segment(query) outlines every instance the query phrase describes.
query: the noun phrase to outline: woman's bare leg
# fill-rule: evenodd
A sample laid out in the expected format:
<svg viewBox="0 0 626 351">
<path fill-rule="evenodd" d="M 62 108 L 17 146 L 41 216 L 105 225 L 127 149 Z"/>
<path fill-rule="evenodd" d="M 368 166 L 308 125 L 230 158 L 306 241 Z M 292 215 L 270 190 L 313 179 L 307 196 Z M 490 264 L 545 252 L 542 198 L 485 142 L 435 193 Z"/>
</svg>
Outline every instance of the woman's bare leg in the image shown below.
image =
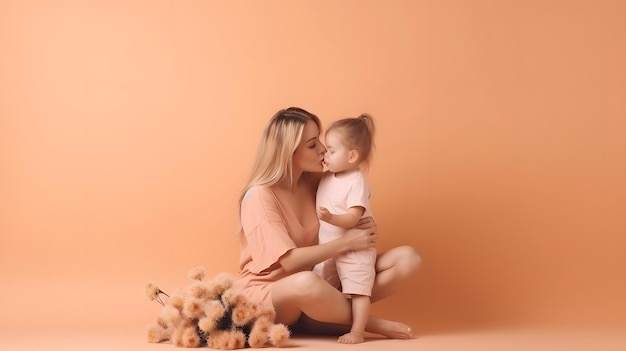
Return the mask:
<svg viewBox="0 0 626 351">
<path fill-rule="evenodd" d="M 376 275 L 371 298 L 372 303 L 383 299 L 392 295 L 400 289 L 405 282 L 411 278 L 415 274 L 421 263 L 421 258 L 413 248 L 409 246 L 400 246 L 385 252 L 378 255 L 376 262 Z"/>
<path fill-rule="evenodd" d="M 303 313 L 296 324 L 292 326 L 292 330 L 297 333 L 333 336 L 340 336 L 350 332 L 350 327 L 346 325 L 326 322 L 322 322 L 312 319 Z M 413 332 L 409 326 L 403 323 L 394 321 L 387 320 L 372 316 L 370 316 L 365 329 L 368 332 L 381 335 L 393 339 L 411 339 L 413 336 Z"/>
<path fill-rule="evenodd" d="M 352 322 L 352 315 L 350 303 L 341 292 L 334 288 L 313 272 L 306 271 L 294 274 L 275 283 L 272 288 L 272 297 L 274 306 L 276 310 L 276 321 L 282 323 L 294 326 L 296 330 L 326 334 L 340 335 L 347 333 Z M 377 275 L 372 292 L 372 302 L 380 300 L 396 292 L 406 280 L 414 274 L 420 263 L 420 258 L 411 247 L 403 246 L 388 251 L 378 256 L 376 266 Z M 405 339 L 410 338 L 412 331 L 407 325 L 370 316 L 367 322 L 365 330 L 372 333 L 379 334 L 392 338 Z"/>
</svg>

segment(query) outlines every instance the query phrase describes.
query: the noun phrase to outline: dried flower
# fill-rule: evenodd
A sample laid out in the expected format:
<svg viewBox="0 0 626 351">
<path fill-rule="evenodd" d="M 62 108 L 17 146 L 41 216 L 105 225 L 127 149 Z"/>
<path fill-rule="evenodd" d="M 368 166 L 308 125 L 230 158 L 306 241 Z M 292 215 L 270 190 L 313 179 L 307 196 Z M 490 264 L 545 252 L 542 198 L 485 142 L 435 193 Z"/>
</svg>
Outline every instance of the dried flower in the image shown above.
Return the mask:
<svg viewBox="0 0 626 351">
<path fill-rule="evenodd" d="M 205 271 L 203 267 L 196 267 L 189 272 L 189 277 L 194 280 L 198 280 L 200 281 L 204 279 L 205 275 Z"/>
<path fill-rule="evenodd" d="M 209 286 L 203 282 L 198 281 L 191 284 L 187 289 L 188 291 L 187 290 L 188 295 L 202 300 L 208 300 L 213 298 L 216 296 L 213 296 Z"/>
<path fill-rule="evenodd" d="M 212 300 L 205 303 L 204 310 L 204 314 L 209 320 L 214 322 L 211 324 L 204 324 L 207 325 L 206 329 L 202 329 L 206 332 L 209 332 L 213 330 L 213 328 L 217 325 L 217 321 L 223 317 L 226 312 L 224 305 L 220 301 L 216 300 Z M 214 325 L 210 327 L 210 325 Z"/>
<path fill-rule="evenodd" d="M 170 297 L 166 293 L 159 289 L 156 285 L 152 283 L 148 283 L 146 287 L 146 293 L 147 297 L 151 300 L 155 300 L 163 306 L 164 306 L 164 303 L 160 297 L 160 294 L 164 294 L 165 296 Z"/>
<path fill-rule="evenodd" d="M 197 319 L 202 318 L 204 314 L 203 301 L 196 298 L 190 297 L 185 300 L 184 304 L 183 311 L 184 316 L 193 319 Z"/>
<path fill-rule="evenodd" d="M 149 327 L 147 334 L 147 341 L 151 343 L 158 343 L 162 341 L 167 340 L 168 336 L 165 333 L 163 328 L 158 325 L 153 325 Z"/>
<path fill-rule="evenodd" d="M 149 342 L 170 341 L 174 346 L 190 348 L 204 346 L 217 349 L 228 350 L 252 347 L 264 347 L 267 342 L 280 348 L 290 336 L 289 328 L 281 324 L 274 324 L 275 309 L 263 307 L 251 301 L 233 286 L 233 277 L 227 273 L 220 274 L 211 280 L 204 280 L 204 269 L 197 267 L 189 273 L 193 281 L 184 289 L 174 290 L 172 296 L 167 295 L 154 284 L 147 284 L 146 294 L 150 300 L 155 300 L 163 306 L 156 320 L 149 328 L 147 336 Z M 161 294 L 168 296 L 164 304 Z"/>
<path fill-rule="evenodd" d="M 180 342 L 176 346 L 188 348 L 196 348 L 200 346 L 201 340 L 198 334 L 195 326 L 191 326 L 184 329 L 184 330 L 181 336 Z"/>
<path fill-rule="evenodd" d="M 159 318 L 162 318 L 166 322 L 167 328 L 173 328 L 179 324 L 182 320 L 181 312 L 175 307 L 169 304 L 166 304 L 161 311 Z"/>
<path fill-rule="evenodd" d="M 158 295 L 160 290 L 157 286 L 152 283 L 148 283 L 146 287 L 146 293 L 147 297 L 151 300 L 156 300 L 158 299 Z"/>
<path fill-rule="evenodd" d="M 290 336 L 290 332 L 288 328 L 283 324 L 279 324 L 271 325 L 269 333 L 269 338 L 272 344 L 276 347 L 282 347 L 287 340 Z"/>
</svg>

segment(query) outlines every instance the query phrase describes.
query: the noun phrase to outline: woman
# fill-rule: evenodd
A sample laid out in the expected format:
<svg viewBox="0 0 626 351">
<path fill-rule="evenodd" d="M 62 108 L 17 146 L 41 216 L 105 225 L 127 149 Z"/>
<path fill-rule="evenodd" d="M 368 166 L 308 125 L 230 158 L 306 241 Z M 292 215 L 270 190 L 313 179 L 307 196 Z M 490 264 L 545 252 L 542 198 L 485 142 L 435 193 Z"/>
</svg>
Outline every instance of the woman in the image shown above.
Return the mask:
<svg viewBox="0 0 626 351">
<path fill-rule="evenodd" d="M 316 211 L 315 196 L 318 183 L 323 171 L 323 160 L 326 150 L 320 141 L 321 122 L 316 116 L 300 108 L 291 107 L 277 112 L 266 126 L 249 182 L 243 190 L 240 202 L 240 212 L 242 229 L 240 237 L 242 248 L 240 258 L 240 272 L 233 283 L 241 289 L 253 300 L 276 311 L 276 322 L 285 324 L 297 331 L 341 335 L 347 332 L 351 323 L 351 304 L 341 292 L 311 271 L 316 264 L 348 251 L 374 248 L 377 238 L 375 222 L 370 218 L 365 218 L 340 238 L 324 244 L 318 244 L 319 222 Z M 420 258 L 410 246 L 396 247 L 376 257 L 376 278 L 370 299 L 374 302 L 389 296 L 399 289 L 401 284 L 413 275 L 420 263 Z M 366 331 L 397 339 L 409 339 L 412 335 L 412 329 L 403 323 L 386 320 L 371 316 L 366 323 Z"/>
</svg>

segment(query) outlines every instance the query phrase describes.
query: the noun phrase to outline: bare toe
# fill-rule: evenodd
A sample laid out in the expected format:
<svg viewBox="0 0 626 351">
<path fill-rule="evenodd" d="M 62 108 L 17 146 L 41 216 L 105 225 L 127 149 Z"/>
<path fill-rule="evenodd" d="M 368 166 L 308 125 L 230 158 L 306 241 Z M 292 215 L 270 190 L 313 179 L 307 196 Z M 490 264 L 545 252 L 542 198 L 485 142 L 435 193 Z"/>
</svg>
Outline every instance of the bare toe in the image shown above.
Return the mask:
<svg viewBox="0 0 626 351">
<path fill-rule="evenodd" d="M 350 332 L 343 335 L 338 338 L 337 342 L 345 344 L 356 344 L 364 342 L 364 338 L 362 334 L 354 333 Z"/>
<path fill-rule="evenodd" d="M 381 334 L 389 338 L 398 339 L 409 339 L 413 338 L 413 332 L 412 328 L 405 324 L 398 322 L 387 321 L 389 322 L 385 324 L 385 327 Z"/>
</svg>

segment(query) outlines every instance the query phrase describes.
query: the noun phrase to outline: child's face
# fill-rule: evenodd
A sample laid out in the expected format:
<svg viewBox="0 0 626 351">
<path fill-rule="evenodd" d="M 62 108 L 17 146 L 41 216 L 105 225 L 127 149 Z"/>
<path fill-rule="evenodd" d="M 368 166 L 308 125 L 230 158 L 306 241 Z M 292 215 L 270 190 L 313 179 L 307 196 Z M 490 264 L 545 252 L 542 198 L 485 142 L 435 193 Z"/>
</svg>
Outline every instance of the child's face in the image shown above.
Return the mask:
<svg viewBox="0 0 626 351">
<path fill-rule="evenodd" d="M 346 146 L 340 133 L 331 130 L 326 135 L 326 145 L 327 151 L 324 156 L 324 162 L 329 171 L 334 173 L 348 170 L 354 168 L 354 163 L 350 162 L 350 154 L 351 150 Z"/>
</svg>

